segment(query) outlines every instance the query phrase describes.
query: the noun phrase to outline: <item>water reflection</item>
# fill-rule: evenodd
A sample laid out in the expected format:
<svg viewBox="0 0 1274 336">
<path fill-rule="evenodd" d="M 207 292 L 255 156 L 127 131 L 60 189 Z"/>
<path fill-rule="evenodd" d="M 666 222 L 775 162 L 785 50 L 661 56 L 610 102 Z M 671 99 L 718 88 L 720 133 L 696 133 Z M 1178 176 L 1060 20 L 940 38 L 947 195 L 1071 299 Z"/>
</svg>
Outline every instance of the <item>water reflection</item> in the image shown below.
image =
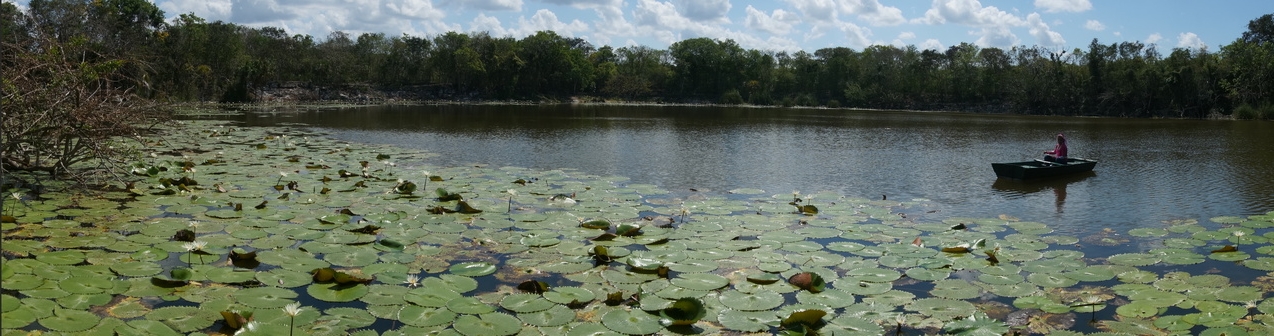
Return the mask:
<svg viewBox="0 0 1274 336">
<path fill-rule="evenodd" d="M 1100 229 L 1126 230 L 1168 220 L 1259 214 L 1274 208 L 1274 123 L 1264 122 L 1043 117 L 944 113 L 714 107 L 534 106 L 392 106 L 247 115 L 237 120 L 247 125 L 307 124 L 342 140 L 392 145 L 439 154 L 426 164 L 444 166 L 483 164 L 544 169 L 569 169 L 600 176 L 626 176 L 634 183 L 654 184 L 679 194 L 694 190 L 721 192 L 738 188 L 758 188 L 770 193 L 827 191 L 849 196 L 889 194 L 889 200 L 927 199 L 938 207 L 929 220 L 942 220 L 941 216 L 995 217 L 1005 215 L 1056 225 L 1056 233 L 1079 236 Z M 986 188 L 997 179 L 987 163 L 1039 157 L 1039 148 L 1052 148 L 1056 132 L 1066 133 L 1072 154 L 1102 161 L 1098 176 L 1068 183 L 1063 180 L 999 184 L 1004 188 Z"/>
<path fill-rule="evenodd" d="M 1021 180 L 1005 178 L 999 178 L 992 184 L 992 188 L 999 192 L 1015 196 L 1023 196 L 1047 190 L 1052 190 L 1055 200 L 1055 211 L 1058 215 L 1064 213 L 1064 206 L 1067 195 L 1067 189 L 1068 185 L 1080 182 L 1095 176 L 1097 172 L 1091 171 L 1080 173 L 1051 179 L 1039 180 Z"/>
</svg>

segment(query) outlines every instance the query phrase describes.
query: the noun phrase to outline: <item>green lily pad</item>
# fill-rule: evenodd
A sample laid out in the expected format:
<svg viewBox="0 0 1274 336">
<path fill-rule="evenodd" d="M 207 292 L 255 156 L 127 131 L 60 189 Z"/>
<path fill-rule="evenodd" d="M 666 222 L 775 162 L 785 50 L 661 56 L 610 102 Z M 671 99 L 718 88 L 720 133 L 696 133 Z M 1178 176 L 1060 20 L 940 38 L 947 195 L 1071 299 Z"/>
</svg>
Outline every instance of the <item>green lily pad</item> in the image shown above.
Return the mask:
<svg viewBox="0 0 1274 336">
<path fill-rule="evenodd" d="M 453 328 L 460 333 L 467 336 L 511 335 L 518 333 L 522 325 L 521 321 L 507 314 L 499 313 L 487 313 L 479 315 L 465 315 L 458 317 L 453 324 Z"/>
<path fill-rule="evenodd" d="M 169 327 L 181 333 L 185 333 L 210 327 L 216 321 L 221 318 L 220 314 L 211 310 L 201 309 L 196 307 L 184 306 L 173 306 L 155 309 L 149 314 L 144 317 L 148 320 L 161 322 Z"/>
<path fill-rule="evenodd" d="M 501 300 L 500 305 L 504 308 L 519 313 L 528 313 L 546 310 L 556 305 L 556 304 L 540 295 L 524 293 L 519 293 L 510 295 Z M 449 301 L 448 306 L 452 304 Z"/>
<path fill-rule="evenodd" d="M 38 320 L 40 325 L 51 330 L 65 332 L 77 332 L 87 330 L 97 325 L 102 320 L 99 317 L 86 311 L 65 309 L 54 309 L 52 315 Z"/>
<path fill-rule="evenodd" d="M 429 327 L 445 325 L 453 322 L 458 315 L 454 312 L 442 307 L 436 308 L 424 307 L 413 305 L 408 305 L 403 307 L 398 313 L 398 320 L 408 325 L 419 327 Z"/>
<path fill-rule="evenodd" d="M 768 311 L 739 311 L 726 309 L 720 312 L 717 318 L 722 325 L 731 330 L 746 332 L 760 332 L 767 331 L 772 327 L 778 326 L 780 322 L 779 318 L 772 312 Z"/>
<path fill-rule="evenodd" d="M 446 307 L 455 312 L 462 314 L 473 314 L 473 315 L 490 313 L 495 311 L 495 308 L 485 303 L 474 297 L 459 297 L 451 300 L 447 302 Z"/>
<path fill-rule="evenodd" d="M 63 251 L 47 252 L 36 254 L 36 260 L 53 265 L 73 265 L 84 261 L 86 256 L 81 250 L 65 250 Z"/>
<path fill-rule="evenodd" d="M 1009 325 L 1003 322 L 991 318 L 982 312 L 976 312 L 968 317 L 952 321 L 943 325 L 943 329 L 947 334 L 969 336 L 992 335 L 1003 335 L 1008 333 L 1011 329 Z"/>
<path fill-rule="evenodd" d="M 576 316 L 575 312 L 563 305 L 554 305 L 548 309 L 526 313 L 519 313 L 518 316 L 524 323 L 539 327 L 552 327 L 563 326 L 575 320 Z"/>
<path fill-rule="evenodd" d="M 718 298 L 723 306 L 740 311 L 761 311 L 773 309 L 783 304 L 784 299 L 782 295 L 776 292 L 770 291 L 759 291 L 751 293 L 746 293 L 736 290 L 729 290 L 721 293 Z"/>
<path fill-rule="evenodd" d="M 344 284 L 338 283 L 332 283 L 328 284 L 313 284 L 306 287 L 307 292 L 316 299 L 329 302 L 349 302 L 357 300 L 369 292 L 368 286 L 358 283 L 348 283 Z"/>
<path fill-rule="evenodd" d="M 923 298 L 905 306 L 905 309 L 915 311 L 921 314 L 934 317 L 940 320 L 953 320 L 957 317 L 970 315 L 977 311 L 976 307 L 971 303 L 964 301 L 936 298 Z"/>
<path fill-rule="evenodd" d="M 967 299 L 971 299 L 980 296 L 983 289 L 965 280 L 951 279 L 935 281 L 934 287 L 929 293 L 940 298 L 956 299 L 960 300 Z"/>
<path fill-rule="evenodd" d="M 404 298 L 408 301 L 421 306 L 435 308 L 445 308 L 447 303 L 453 299 L 461 297 L 461 294 L 446 288 L 434 288 L 422 287 L 411 290 Z"/>
<path fill-rule="evenodd" d="M 237 302 L 246 306 L 257 309 L 271 309 L 282 308 L 294 302 L 298 295 L 295 291 L 276 287 L 259 287 L 243 289 L 235 292 L 233 296 Z"/>
<path fill-rule="evenodd" d="M 604 326 L 616 332 L 632 335 L 652 334 L 663 329 L 657 316 L 648 313 L 640 310 L 628 310 L 619 309 L 609 311 L 602 316 L 601 321 Z"/>
<path fill-rule="evenodd" d="M 550 289 L 550 291 L 544 293 L 543 296 L 546 300 L 559 304 L 571 304 L 575 302 L 582 303 L 586 303 L 595 299 L 595 293 L 584 288 L 564 286 L 565 287 L 554 287 Z"/>
<path fill-rule="evenodd" d="M 708 273 L 688 273 L 686 274 L 681 274 L 677 277 L 670 280 L 672 284 L 683 288 L 697 290 L 712 290 L 724 287 L 729 284 L 729 279 L 719 275 Z"/>
<path fill-rule="evenodd" d="M 493 274 L 498 269 L 495 265 L 485 262 L 467 262 L 453 265 L 448 269 L 452 274 L 470 277 L 478 277 Z"/>
</svg>

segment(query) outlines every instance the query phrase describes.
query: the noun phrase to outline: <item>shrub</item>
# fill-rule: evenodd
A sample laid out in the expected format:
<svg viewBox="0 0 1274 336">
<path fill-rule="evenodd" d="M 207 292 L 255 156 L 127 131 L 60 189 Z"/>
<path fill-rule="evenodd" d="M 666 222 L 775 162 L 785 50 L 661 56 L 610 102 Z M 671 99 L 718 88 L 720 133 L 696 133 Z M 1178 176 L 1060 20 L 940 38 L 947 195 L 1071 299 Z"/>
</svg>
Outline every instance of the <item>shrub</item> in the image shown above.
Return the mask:
<svg viewBox="0 0 1274 336">
<path fill-rule="evenodd" d="M 95 53 L 82 37 L 63 44 L 52 38 L 42 38 L 30 43 L 5 43 L 0 49 L 0 64 L 4 64 L 0 84 L 3 88 L 0 107 L 4 112 L 3 124 L 0 128 L 4 141 L 0 169 L 5 173 L 18 171 L 47 173 L 57 178 L 72 178 L 86 184 L 91 172 L 118 172 L 117 158 L 124 154 L 111 141 L 116 136 L 135 136 L 145 125 L 154 123 L 163 116 L 153 103 L 134 94 L 135 88 L 144 87 L 144 82 L 129 77 L 127 67 L 137 65 L 139 61 L 114 58 Z M 84 163 L 93 163 L 93 166 L 75 167 Z"/>
<path fill-rule="evenodd" d="M 738 90 L 731 89 L 733 90 L 726 91 L 722 96 L 720 100 L 722 104 L 736 105 L 743 104 L 744 100 Z"/>
</svg>

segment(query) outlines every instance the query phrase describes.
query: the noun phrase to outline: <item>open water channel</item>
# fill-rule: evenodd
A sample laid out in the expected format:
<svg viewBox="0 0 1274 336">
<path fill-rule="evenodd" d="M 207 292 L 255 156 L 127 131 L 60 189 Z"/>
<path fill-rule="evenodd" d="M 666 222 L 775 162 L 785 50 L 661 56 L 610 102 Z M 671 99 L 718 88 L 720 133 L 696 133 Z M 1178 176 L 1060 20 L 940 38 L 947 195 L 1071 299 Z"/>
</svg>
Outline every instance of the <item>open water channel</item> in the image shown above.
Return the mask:
<svg viewBox="0 0 1274 336">
<path fill-rule="evenodd" d="M 654 184 L 678 194 L 707 193 L 723 194 L 735 188 L 758 188 L 774 194 L 829 191 L 852 197 L 930 200 L 927 218 L 1008 216 L 1050 224 L 1060 234 L 1083 236 L 1107 229 L 1122 232 L 1141 227 L 1163 227 L 1163 221 L 1261 214 L 1274 209 L 1274 123 L 1259 121 L 1114 119 L 919 112 L 725 107 L 607 106 L 466 106 L 446 105 L 371 107 L 246 115 L 246 124 L 304 123 L 347 141 L 388 144 L 439 153 L 435 165 L 479 164 L 546 169 L 571 169 L 590 174 L 627 176 L 634 183 Z M 994 162 L 1024 161 L 1042 157 L 1042 151 L 1052 149 L 1056 132 L 1067 135 L 1072 156 L 1100 160 L 1094 173 L 1040 182 L 1022 182 L 997 179 L 989 165 Z"/>
</svg>

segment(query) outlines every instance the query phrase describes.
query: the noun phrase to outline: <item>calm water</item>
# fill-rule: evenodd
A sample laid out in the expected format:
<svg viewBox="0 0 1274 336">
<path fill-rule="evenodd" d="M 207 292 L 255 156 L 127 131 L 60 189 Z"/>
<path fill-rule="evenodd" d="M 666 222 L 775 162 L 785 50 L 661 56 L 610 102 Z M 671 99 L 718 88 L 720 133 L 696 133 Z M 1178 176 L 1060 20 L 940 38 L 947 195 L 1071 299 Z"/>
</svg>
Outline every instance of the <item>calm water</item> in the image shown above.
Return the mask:
<svg viewBox="0 0 1274 336">
<path fill-rule="evenodd" d="M 245 117 L 248 124 L 305 123 L 345 140 L 395 145 L 442 154 L 429 165 L 483 164 L 541 169 L 571 169 L 591 174 L 628 176 L 632 183 L 654 184 L 682 195 L 697 191 L 720 194 L 735 188 L 759 188 L 771 193 L 832 191 L 849 196 L 903 200 L 917 198 L 931 199 L 934 212 L 922 215 L 933 220 L 949 217 L 993 217 L 1001 214 L 1051 224 L 1061 234 L 1080 235 L 1104 228 L 1126 231 L 1131 228 L 1161 226 L 1163 220 L 1258 214 L 1274 210 L 1274 123 L 1249 121 L 1155 120 L 801 109 L 681 107 L 516 106 L 421 106 L 413 107 L 377 107 L 251 115 Z M 1100 160 L 1093 174 L 1031 184 L 996 179 L 989 163 L 1034 159 L 1053 146 L 1058 131 L 1067 135 L 1072 156 Z"/>
</svg>

